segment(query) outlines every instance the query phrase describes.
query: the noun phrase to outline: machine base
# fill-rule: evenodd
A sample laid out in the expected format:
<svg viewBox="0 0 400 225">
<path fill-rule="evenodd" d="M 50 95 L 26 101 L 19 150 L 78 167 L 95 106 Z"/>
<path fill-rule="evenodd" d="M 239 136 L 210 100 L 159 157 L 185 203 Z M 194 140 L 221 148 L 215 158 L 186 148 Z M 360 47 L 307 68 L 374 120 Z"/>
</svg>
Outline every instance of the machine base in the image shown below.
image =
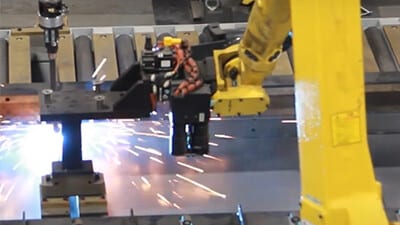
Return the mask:
<svg viewBox="0 0 400 225">
<path fill-rule="evenodd" d="M 50 217 L 69 216 L 69 203 L 67 199 L 61 198 L 48 198 L 46 201 L 42 200 L 41 205 L 41 211 L 42 217 Z M 107 215 L 107 202 L 105 198 L 101 197 L 85 197 L 80 199 L 80 215 Z"/>
<path fill-rule="evenodd" d="M 103 174 L 94 172 L 91 161 L 82 161 L 82 165 L 81 169 L 73 170 L 62 170 L 62 162 L 53 162 L 53 170 L 52 174 L 43 176 L 40 187 L 42 217 L 51 216 L 63 216 L 69 214 L 69 209 L 68 196 L 79 196 L 80 200 L 80 211 L 82 215 L 93 214 L 107 214 L 106 192 L 104 178 Z"/>
</svg>

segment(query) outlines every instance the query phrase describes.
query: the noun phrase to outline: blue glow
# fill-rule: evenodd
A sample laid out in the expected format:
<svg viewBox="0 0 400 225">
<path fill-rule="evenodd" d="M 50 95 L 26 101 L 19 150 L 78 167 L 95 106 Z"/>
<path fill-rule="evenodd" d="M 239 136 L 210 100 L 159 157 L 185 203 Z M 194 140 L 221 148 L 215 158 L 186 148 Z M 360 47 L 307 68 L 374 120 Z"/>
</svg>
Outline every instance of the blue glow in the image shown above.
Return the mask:
<svg viewBox="0 0 400 225">
<path fill-rule="evenodd" d="M 75 219 L 80 218 L 80 207 L 79 196 L 71 196 L 68 198 L 69 202 L 70 216 L 71 219 Z"/>
</svg>

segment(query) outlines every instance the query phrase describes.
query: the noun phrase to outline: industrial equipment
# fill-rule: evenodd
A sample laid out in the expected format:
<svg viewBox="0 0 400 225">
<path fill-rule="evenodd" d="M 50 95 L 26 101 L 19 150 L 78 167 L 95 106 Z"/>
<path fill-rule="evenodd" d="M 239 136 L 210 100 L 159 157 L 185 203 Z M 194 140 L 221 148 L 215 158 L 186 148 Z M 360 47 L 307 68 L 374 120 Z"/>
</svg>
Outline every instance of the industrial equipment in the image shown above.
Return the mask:
<svg viewBox="0 0 400 225">
<path fill-rule="evenodd" d="M 67 7 L 63 3 L 61 0 L 40 0 L 38 13 L 39 19 L 39 25 L 44 31 L 44 40 L 47 51 L 50 61 L 50 87 L 52 90 L 56 90 L 57 82 L 56 61 L 55 63 L 58 48 L 59 36 L 59 31 L 64 25 L 64 21 L 65 15 L 67 11 Z"/>
<path fill-rule="evenodd" d="M 296 115 L 300 156 L 300 169 L 302 182 L 300 216 L 303 224 L 389 224 L 386 216 L 381 198 L 382 194 L 380 185 L 375 179 L 366 138 L 365 105 L 361 44 L 362 40 L 359 9 L 360 1 L 337 1 L 331 6 L 315 0 L 298 2 L 294 1 L 284 1 L 267 0 L 256 1 L 250 14 L 248 26 L 239 45 L 215 52 L 216 73 L 218 90 L 213 97 L 215 110 L 222 115 L 228 115 L 252 113 L 261 113 L 269 104 L 269 100 L 261 85 L 266 75 L 271 74 L 277 60 L 282 53 L 282 45 L 291 27 L 294 33 L 294 44 Z M 330 101 L 333 95 L 341 100 L 332 105 Z M 303 13 L 306 8 L 314 9 L 309 13 Z M 249 110 L 242 113 L 243 108 Z M 237 74 L 232 78 L 231 73 Z M 330 17 L 325 16 L 329 13 Z"/>
<path fill-rule="evenodd" d="M 359 5 L 356 1 L 343 1 L 333 8 L 320 4 L 315 0 L 292 4 L 290 10 L 289 1 L 256 1 L 246 32 L 242 37 L 243 26 L 232 25 L 229 29 L 214 25 L 203 27 L 210 41 L 198 44 L 192 42 L 192 55 L 204 77 L 204 85 L 186 96 L 172 96 L 169 101 L 172 113 L 171 142 L 173 155 L 191 153 L 208 154 L 208 121 L 211 116 L 209 109 L 211 94 L 213 111 L 221 115 L 233 115 L 262 114 L 268 104 L 278 102 L 283 95 L 290 98 L 289 105 L 293 103 L 293 89 L 281 94 L 275 94 L 273 88 L 290 87 L 294 84 L 292 76 L 278 76 L 264 82 L 264 76 L 271 73 L 275 64 L 282 65 L 283 60 L 291 70 L 290 52 L 282 52 L 282 45 L 292 27 L 295 34 L 294 45 L 296 49 L 294 56 L 296 74 L 297 122 L 299 135 L 302 182 L 301 217 L 289 220 L 295 223 L 312 224 L 369 224 L 388 224 L 382 205 L 380 188 L 374 177 L 366 143 L 365 108 L 362 73 L 361 32 L 353 27 L 361 27 L 358 9 Z M 53 174 L 43 177 L 42 192 L 44 209 L 51 210 L 57 204 L 65 205 L 64 197 L 79 195 L 84 197 L 88 206 L 100 205 L 105 212 L 105 191 L 102 175 L 94 172 L 90 161 L 82 161 L 81 148 L 81 121 L 87 119 L 124 118 L 145 118 L 155 109 L 151 76 L 158 72 L 167 73 L 174 69 L 175 58 L 168 52 L 163 52 L 162 58 L 147 42 L 159 34 L 157 27 L 149 32 L 133 32 L 136 52 L 142 63 L 133 63 L 121 69 L 121 65 L 126 65 L 125 59 L 134 57 L 133 51 L 126 57 L 118 44 L 133 47 L 130 31 L 122 30 L 93 30 L 87 33 L 77 29 L 75 33 L 61 34 L 59 46 L 63 56 L 71 56 L 71 51 L 65 50 L 65 46 L 73 47 L 75 42 L 76 61 L 72 50 L 72 62 L 76 64 L 77 76 L 69 74 L 70 83 L 65 82 L 64 72 L 69 68 L 68 63 L 61 64 L 65 58 L 59 57 L 60 89 L 48 90 L 48 84 L 31 83 L 29 78 L 24 80 L 24 72 L 14 71 L 15 51 L 9 57 L 10 72 L 0 76 L 5 81 L 0 90 L 2 97 L 0 112 L 4 116 L 3 120 L 29 116 L 30 112 L 20 110 L 24 104 L 37 113 L 39 104 L 41 121 L 61 121 L 64 138 L 62 162 L 54 163 Z M 376 91 L 385 98 L 384 86 L 399 79 L 386 71 L 397 71 L 396 62 L 391 54 L 386 55 L 390 60 L 384 61 L 372 55 L 387 47 L 383 42 L 370 48 L 368 42 L 364 41 L 365 52 L 372 53 L 364 59 L 372 61 L 366 65 L 366 79 L 369 103 L 373 110 L 382 110 L 373 95 Z M 15 48 L 15 41 L 19 41 L 17 45 L 26 45 L 22 52 L 27 53 L 30 46 L 23 41 L 30 37 L 21 31 L 12 31 L 8 41 L 11 48 Z M 83 60 L 95 61 L 98 68 L 103 64 L 103 71 L 94 74 L 108 75 L 99 83 L 93 81 L 91 76 L 95 66 L 82 64 Z M 177 31 L 174 26 L 173 32 L 183 39 L 198 39 L 197 31 Z M 372 115 L 376 118 L 369 128 L 382 132 L 381 122 L 387 119 L 384 115 Z M 373 27 L 366 30 L 368 41 L 381 38 L 381 30 Z M 335 18 L 339 18 L 344 9 L 347 17 L 338 24 L 324 16 L 328 11 Z M 240 225 L 245 223 L 242 207 L 239 205 L 237 215 Z M 300 14 L 304 6 L 319 9 L 308 15 Z M 391 25 L 383 28 L 387 36 L 396 32 Z M 146 71 L 147 61 L 151 65 L 165 65 L 165 71 L 156 66 Z M 332 94 L 343 101 L 333 104 L 330 100 Z M 178 87 L 182 80 L 171 81 L 171 88 Z M 181 223 L 189 223 L 193 221 L 190 217 L 182 217 Z M 210 73 L 216 67 L 216 79 L 209 79 Z M 266 86 L 272 86 L 269 97 L 264 90 Z M 93 42 L 94 59 L 88 60 L 92 55 L 91 42 Z M 229 44 L 238 42 L 237 36 L 241 43 L 225 48 Z M 317 19 L 325 26 L 314 24 Z M 328 50 L 339 54 L 324 54 Z M 210 54 L 216 47 L 215 58 Z M 102 49 L 111 46 L 112 51 Z M 332 39 L 331 33 L 339 34 Z M 71 181 L 76 185 L 65 185 Z M 302 27 L 305 20 L 308 27 Z M 114 41 L 118 43 L 115 52 Z M 90 197 L 97 198 L 90 203 Z M 397 88 L 393 84 L 389 90 Z M 49 202 L 57 198 L 55 204 Z M 89 52 L 80 52 L 87 48 Z M 290 26 L 290 15 L 293 21 Z M 308 64 L 312 61 L 315 67 Z"/>
</svg>

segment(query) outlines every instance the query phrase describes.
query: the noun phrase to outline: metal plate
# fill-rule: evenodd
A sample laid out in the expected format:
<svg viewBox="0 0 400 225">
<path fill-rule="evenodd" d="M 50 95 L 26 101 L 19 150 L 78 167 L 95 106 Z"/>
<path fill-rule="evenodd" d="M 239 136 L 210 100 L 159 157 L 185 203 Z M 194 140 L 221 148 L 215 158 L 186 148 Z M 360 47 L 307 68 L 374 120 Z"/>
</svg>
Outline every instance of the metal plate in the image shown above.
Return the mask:
<svg viewBox="0 0 400 225">
<path fill-rule="evenodd" d="M 393 25 L 389 26 L 384 26 L 383 29 L 385 33 L 390 45 L 397 62 L 397 66 L 398 65 L 400 64 L 400 40 L 399 42 L 400 34 L 400 26 L 398 25 Z"/>
<path fill-rule="evenodd" d="M 32 95 L 20 95 L 16 96 L 0 96 L 0 115 L 5 115 L 12 116 L 14 120 L 21 121 L 37 121 L 39 117 L 39 100 L 38 96 Z M 0 121 L 4 119 L 6 120 L 9 118 L 3 118 L 3 116 L 0 116 Z"/>
<path fill-rule="evenodd" d="M 96 67 L 98 66 L 103 59 L 104 58 L 108 59 L 107 60 L 102 70 L 99 75 L 101 75 L 100 76 L 104 74 L 107 76 L 105 80 L 115 80 L 119 77 L 116 56 L 115 43 L 113 34 L 94 34 L 93 37 L 93 43 L 94 55 Z"/>
<path fill-rule="evenodd" d="M 56 60 L 59 77 L 60 82 L 75 82 L 76 80 L 75 64 L 74 51 L 73 39 L 71 35 L 72 34 L 62 34 L 64 35 L 60 35 L 59 43 L 59 47 L 57 55 L 57 60 Z"/>
<path fill-rule="evenodd" d="M 293 124 L 275 124 L 254 118 L 232 119 L 213 120 L 211 128 L 210 153 L 211 157 L 182 157 L 174 158 L 168 155 L 168 135 L 169 125 L 166 120 L 142 121 L 127 120 L 104 122 L 88 122 L 83 125 L 84 145 L 84 159 L 94 159 L 95 170 L 105 174 L 109 212 L 111 216 L 128 216 L 132 207 L 136 215 L 172 215 L 210 213 L 233 213 L 238 203 L 242 204 L 245 212 L 285 211 L 297 211 L 300 189 L 299 176 L 297 170 L 289 169 L 297 159 L 296 138 L 265 137 L 264 131 L 269 131 L 271 135 L 279 135 L 280 127 Z M 39 181 L 41 175 L 50 173 L 51 161 L 59 159 L 61 148 L 61 139 L 59 134 L 54 133 L 52 125 L 38 126 L 0 127 L 1 139 L 7 137 L 9 141 L 0 141 L 0 219 L 20 219 L 24 210 L 28 219 L 40 217 Z M 379 168 L 377 176 L 383 183 L 383 191 L 387 206 L 394 208 L 400 201 L 399 187 L 400 183 L 396 177 L 400 170 L 395 168 Z M 377 140 L 371 139 L 372 151 L 382 156 L 387 154 L 394 161 L 394 152 L 400 145 L 398 135 L 382 141 L 386 143 L 385 152 L 377 148 Z M 207 190 L 183 179 L 182 176 L 196 182 L 208 186 Z M 193 166 L 204 171 L 199 172 L 179 164 L 178 162 Z"/>
<path fill-rule="evenodd" d="M 363 34 L 363 46 L 364 52 L 363 50 L 364 62 L 364 68 L 365 72 L 379 72 L 379 69 L 373 54 L 369 44 L 367 40 L 364 31 Z"/>
<path fill-rule="evenodd" d="M 182 32 L 184 31 L 180 31 L 176 32 L 177 37 L 184 39 L 187 39 L 191 45 L 195 45 L 199 43 L 199 36 L 197 32 L 195 31 L 188 31 Z"/>
<path fill-rule="evenodd" d="M 31 66 L 30 43 L 30 36 L 10 36 L 9 39 L 9 83 L 13 84 L 16 83 L 31 83 Z"/>
</svg>

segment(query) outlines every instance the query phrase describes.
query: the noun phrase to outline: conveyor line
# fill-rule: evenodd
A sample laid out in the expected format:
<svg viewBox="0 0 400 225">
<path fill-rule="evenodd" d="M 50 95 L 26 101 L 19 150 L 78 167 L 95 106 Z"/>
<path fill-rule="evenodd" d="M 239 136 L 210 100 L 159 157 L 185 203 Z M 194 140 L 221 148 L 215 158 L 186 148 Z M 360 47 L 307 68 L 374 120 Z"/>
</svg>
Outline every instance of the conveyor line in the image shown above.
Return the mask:
<svg viewBox="0 0 400 225">
<path fill-rule="evenodd" d="M 92 80 L 91 75 L 94 71 L 94 61 L 92 51 L 91 41 L 89 37 L 85 36 L 80 36 L 74 40 L 75 53 L 76 71 L 77 81 L 88 81 Z"/>
<path fill-rule="evenodd" d="M 135 57 L 135 52 L 132 39 L 129 35 L 125 34 L 123 34 L 116 38 L 115 43 L 116 41 L 116 48 L 118 64 L 118 69 L 120 74 L 121 74 L 127 71 L 129 67 L 131 67 L 137 60 L 136 55 Z"/>
<path fill-rule="evenodd" d="M 114 80 L 139 58 L 144 45 L 145 36 L 150 36 L 154 43 L 158 34 L 168 32 L 182 38 L 188 38 L 194 46 L 199 43 L 199 35 L 205 25 L 178 25 L 169 27 L 162 26 L 158 27 L 128 27 L 107 29 L 102 33 L 102 29 L 80 28 L 72 28 L 70 33 L 64 30 L 60 40 L 60 48 L 57 67 L 61 82 L 89 81 L 95 65 L 99 63 L 103 58 L 107 58 L 107 64 L 103 70 L 109 80 Z M 364 67 L 366 73 L 380 73 L 397 72 L 400 67 L 400 25 L 371 26 L 366 28 L 363 38 L 364 54 Z M 30 35 L 37 35 L 32 29 L 28 28 L 12 32 L 7 38 L 0 39 L 0 61 L 1 65 L 0 78 L 0 83 L 28 83 L 32 82 L 30 75 L 31 69 L 31 57 L 35 52 L 36 47 L 30 45 Z M 280 57 L 273 75 L 278 76 L 293 74 L 292 52 L 288 51 Z M 230 31 L 235 30 L 242 31 L 243 24 L 220 25 Z"/>
</svg>

